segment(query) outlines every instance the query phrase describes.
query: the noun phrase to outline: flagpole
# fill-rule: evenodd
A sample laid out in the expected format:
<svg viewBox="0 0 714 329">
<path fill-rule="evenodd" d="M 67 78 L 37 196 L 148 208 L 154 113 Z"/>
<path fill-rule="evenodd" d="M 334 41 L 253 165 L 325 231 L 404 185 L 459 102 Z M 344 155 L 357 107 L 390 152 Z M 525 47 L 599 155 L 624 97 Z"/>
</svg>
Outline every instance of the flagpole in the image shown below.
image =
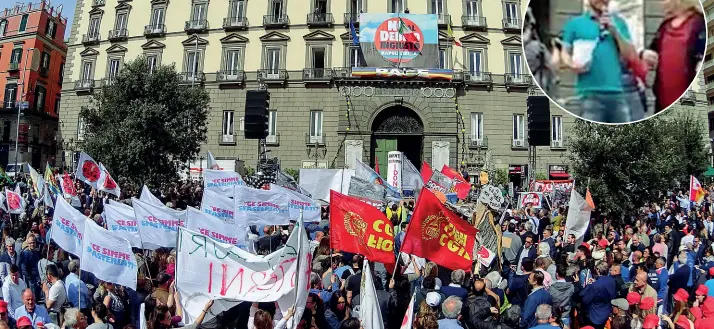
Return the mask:
<svg viewBox="0 0 714 329">
<path fill-rule="evenodd" d="M 298 250 L 297 265 L 296 272 L 297 270 L 296 281 L 296 287 L 295 302 L 293 306 L 293 311 L 296 311 L 297 307 L 299 293 L 299 289 L 306 288 L 300 286 L 299 278 L 301 273 L 300 274 L 300 269 L 301 259 L 304 255 L 302 253 L 302 243 L 303 235 L 302 233 L 298 235 Z M 300 216 L 298 222 L 299 227 L 298 228 L 298 232 L 302 230 L 303 224 L 303 210 L 301 207 L 300 212 Z M 296 322 L 295 324 L 296 317 L 293 317 L 292 328 L 296 328 Z"/>
</svg>

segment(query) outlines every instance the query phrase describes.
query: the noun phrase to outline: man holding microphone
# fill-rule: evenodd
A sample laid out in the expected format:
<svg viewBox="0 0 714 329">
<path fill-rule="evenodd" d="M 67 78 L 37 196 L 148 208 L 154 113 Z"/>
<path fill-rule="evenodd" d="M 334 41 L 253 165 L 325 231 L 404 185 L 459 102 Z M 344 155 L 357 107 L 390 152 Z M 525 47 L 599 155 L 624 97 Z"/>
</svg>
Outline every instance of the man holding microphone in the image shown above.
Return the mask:
<svg viewBox="0 0 714 329">
<path fill-rule="evenodd" d="M 638 55 L 630 42 L 631 38 L 626 24 L 622 17 L 608 14 L 609 0 L 588 0 L 590 9 L 579 16 L 573 18 L 567 22 L 563 30 L 563 39 L 562 66 L 577 73 L 576 92 L 582 100 L 582 117 L 589 120 L 606 123 L 626 123 L 632 121 L 632 116 L 624 94 L 622 79 L 623 69 L 622 63 Z"/>
</svg>

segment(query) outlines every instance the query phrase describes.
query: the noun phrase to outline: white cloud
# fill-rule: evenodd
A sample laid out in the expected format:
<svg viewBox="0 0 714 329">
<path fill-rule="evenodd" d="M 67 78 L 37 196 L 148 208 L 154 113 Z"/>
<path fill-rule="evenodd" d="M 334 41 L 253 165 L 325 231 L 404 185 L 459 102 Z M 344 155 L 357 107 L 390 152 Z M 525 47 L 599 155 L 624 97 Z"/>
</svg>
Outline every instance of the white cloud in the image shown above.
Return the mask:
<svg viewBox="0 0 714 329">
<path fill-rule="evenodd" d="M 369 28 L 365 27 L 360 29 L 360 33 L 359 37 L 361 41 L 364 40 L 374 40 L 374 37 L 376 32 L 376 28 Z"/>
</svg>

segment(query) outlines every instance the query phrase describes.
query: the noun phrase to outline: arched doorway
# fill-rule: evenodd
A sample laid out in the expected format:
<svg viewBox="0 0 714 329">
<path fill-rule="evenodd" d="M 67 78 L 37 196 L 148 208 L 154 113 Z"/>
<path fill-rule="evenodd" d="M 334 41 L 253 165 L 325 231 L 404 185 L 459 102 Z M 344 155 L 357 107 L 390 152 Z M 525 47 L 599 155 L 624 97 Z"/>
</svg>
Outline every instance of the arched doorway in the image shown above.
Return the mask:
<svg viewBox="0 0 714 329">
<path fill-rule="evenodd" d="M 370 163 L 373 168 L 378 161 L 380 174 L 386 179 L 387 167 L 387 154 L 391 151 L 398 151 L 403 152 L 404 156 L 418 169 L 420 169 L 422 159 L 424 124 L 421 119 L 413 110 L 401 105 L 397 105 L 382 110 L 373 121 L 371 129 L 372 133 Z"/>
</svg>

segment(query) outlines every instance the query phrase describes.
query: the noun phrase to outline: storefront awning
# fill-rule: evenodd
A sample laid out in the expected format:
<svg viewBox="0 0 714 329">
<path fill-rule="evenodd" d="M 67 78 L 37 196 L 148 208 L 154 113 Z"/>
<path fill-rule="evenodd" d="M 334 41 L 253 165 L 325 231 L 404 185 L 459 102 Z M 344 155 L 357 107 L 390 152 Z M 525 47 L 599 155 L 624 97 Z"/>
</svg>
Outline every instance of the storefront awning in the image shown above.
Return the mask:
<svg viewBox="0 0 714 329">
<path fill-rule="evenodd" d="M 549 175 L 554 179 L 570 179 L 570 174 L 566 173 L 558 172 L 551 172 Z"/>
</svg>

